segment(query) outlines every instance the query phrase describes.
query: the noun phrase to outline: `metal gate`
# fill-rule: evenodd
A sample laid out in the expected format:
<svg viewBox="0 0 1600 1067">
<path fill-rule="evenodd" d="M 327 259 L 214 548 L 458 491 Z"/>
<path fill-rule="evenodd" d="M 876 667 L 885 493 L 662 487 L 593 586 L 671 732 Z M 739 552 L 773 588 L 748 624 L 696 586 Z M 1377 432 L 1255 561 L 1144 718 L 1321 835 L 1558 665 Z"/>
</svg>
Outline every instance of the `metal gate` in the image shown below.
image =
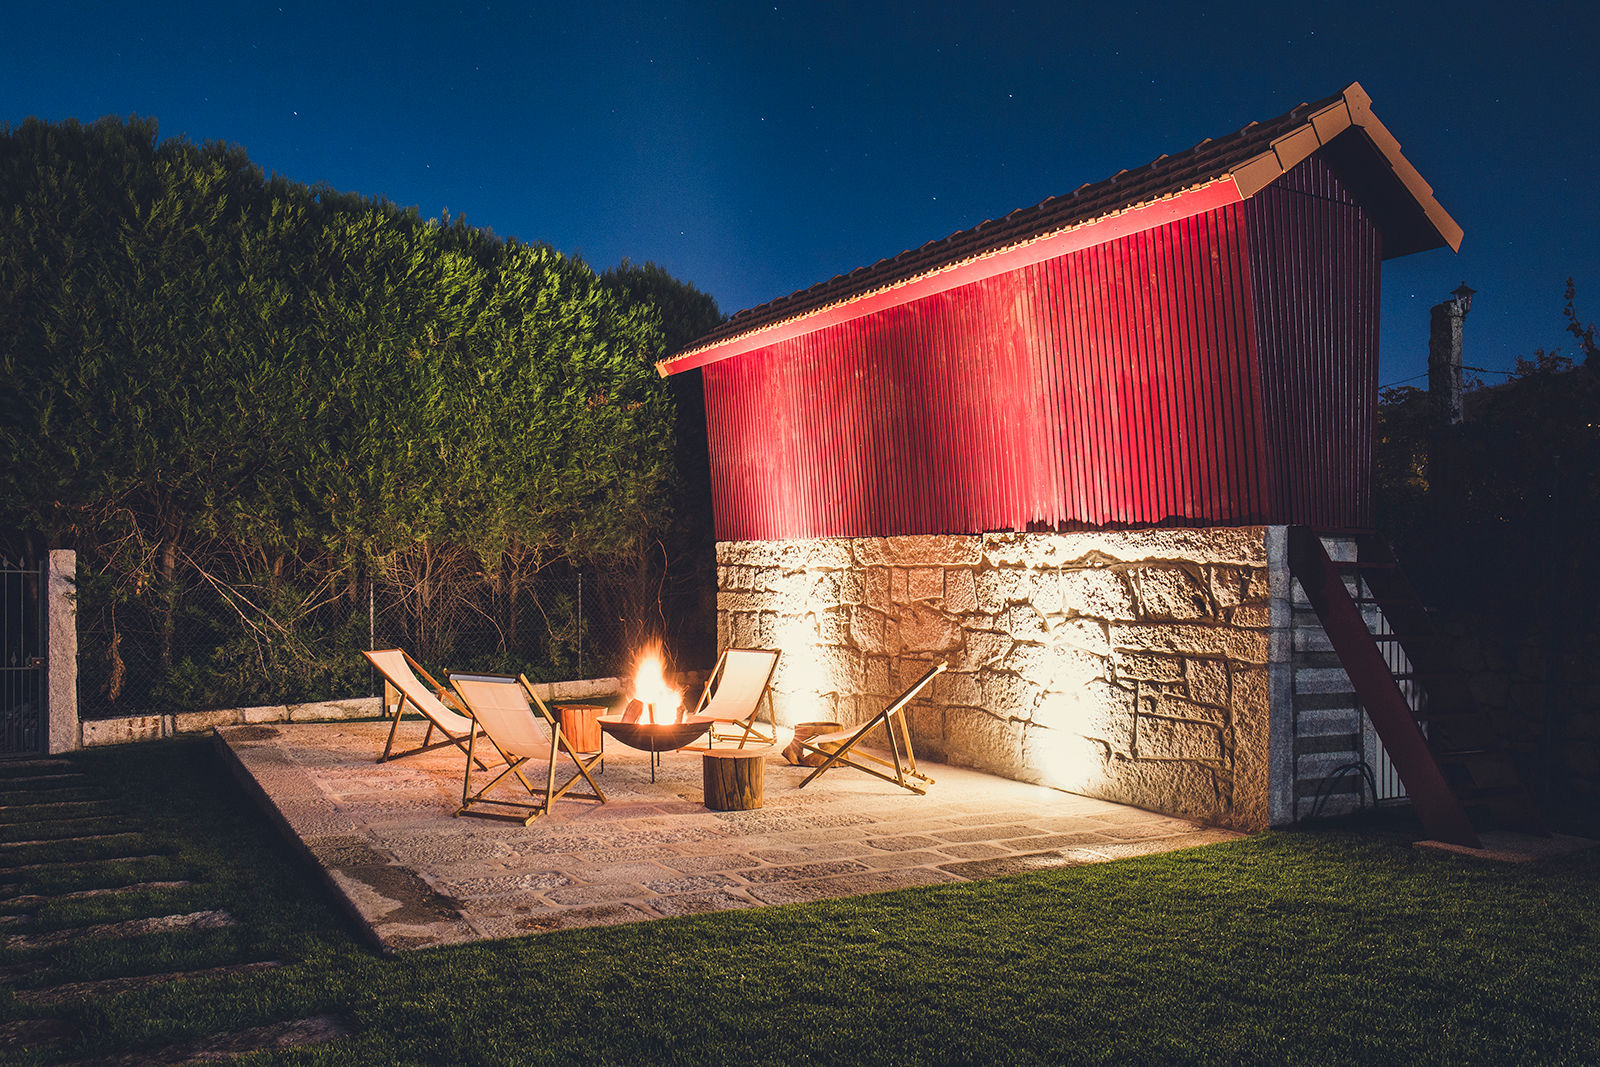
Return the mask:
<svg viewBox="0 0 1600 1067">
<path fill-rule="evenodd" d="M 45 752 L 46 730 L 44 672 L 44 593 L 40 570 L 19 568 L 0 557 L 0 757 L 31 755 Z"/>
</svg>

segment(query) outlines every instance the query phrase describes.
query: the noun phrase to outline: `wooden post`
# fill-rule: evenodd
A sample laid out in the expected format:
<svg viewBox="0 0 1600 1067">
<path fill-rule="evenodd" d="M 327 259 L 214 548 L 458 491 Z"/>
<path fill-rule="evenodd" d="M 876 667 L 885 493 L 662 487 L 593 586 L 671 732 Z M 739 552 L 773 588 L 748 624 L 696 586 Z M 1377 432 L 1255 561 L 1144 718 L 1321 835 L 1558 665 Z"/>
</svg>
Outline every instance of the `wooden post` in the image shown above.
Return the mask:
<svg viewBox="0 0 1600 1067">
<path fill-rule="evenodd" d="M 737 811 L 757 809 L 763 806 L 764 790 L 765 753 L 729 748 L 703 751 L 703 780 L 705 803 L 708 808 L 719 811 Z"/>
</svg>

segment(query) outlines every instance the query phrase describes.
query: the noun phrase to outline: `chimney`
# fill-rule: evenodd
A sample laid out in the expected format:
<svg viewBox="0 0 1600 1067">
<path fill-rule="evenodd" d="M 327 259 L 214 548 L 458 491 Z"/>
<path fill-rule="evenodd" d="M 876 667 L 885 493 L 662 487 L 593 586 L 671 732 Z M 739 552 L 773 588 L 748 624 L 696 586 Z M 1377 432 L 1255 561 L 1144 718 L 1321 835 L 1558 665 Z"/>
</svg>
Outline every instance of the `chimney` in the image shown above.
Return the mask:
<svg viewBox="0 0 1600 1067">
<path fill-rule="evenodd" d="M 1431 310 L 1428 367 L 1428 389 L 1434 425 L 1441 428 L 1463 422 L 1462 375 L 1463 321 L 1470 308 L 1474 291 L 1463 282 L 1453 293 L 1451 299 L 1434 306 Z"/>
</svg>

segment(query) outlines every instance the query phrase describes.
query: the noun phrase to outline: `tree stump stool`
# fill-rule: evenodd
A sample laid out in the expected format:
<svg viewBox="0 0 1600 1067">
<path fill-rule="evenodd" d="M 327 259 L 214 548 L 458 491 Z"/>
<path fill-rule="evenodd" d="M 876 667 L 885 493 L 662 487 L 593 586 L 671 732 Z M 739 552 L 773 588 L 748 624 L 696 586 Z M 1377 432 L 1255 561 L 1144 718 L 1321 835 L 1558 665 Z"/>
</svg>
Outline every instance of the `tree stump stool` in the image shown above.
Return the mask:
<svg viewBox="0 0 1600 1067">
<path fill-rule="evenodd" d="M 756 751 L 729 748 L 703 751 L 703 782 L 705 803 L 708 808 L 719 811 L 740 811 L 762 808 L 764 800 L 765 749 Z"/>
<path fill-rule="evenodd" d="M 603 736 L 598 718 L 608 710 L 604 705 L 584 703 L 558 703 L 554 708 L 561 730 L 574 750 L 581 753 L 602 752 Z"/>
</svg>

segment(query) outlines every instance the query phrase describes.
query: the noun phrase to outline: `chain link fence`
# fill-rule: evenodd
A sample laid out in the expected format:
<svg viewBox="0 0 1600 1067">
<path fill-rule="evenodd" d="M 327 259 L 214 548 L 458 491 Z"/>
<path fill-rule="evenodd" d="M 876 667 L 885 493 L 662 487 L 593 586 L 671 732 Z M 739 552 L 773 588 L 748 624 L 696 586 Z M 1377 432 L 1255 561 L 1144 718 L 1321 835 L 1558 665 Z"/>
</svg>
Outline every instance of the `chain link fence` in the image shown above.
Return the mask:
<svg viewBox="0 0 1600 1067">
<path fill-rule="evenodd" d="M 359 651 L 372 648 L 402 647 L 432 671 L 475 670 L 526 674 L 535 681 L 609 676 L 620 670 L 631 636 L 614 599 L 593 575 L 573 572 L 512 583 L 478 574 L 425 582 L 373 581 L 307 591 L 272 585 L 222 585 L 192 575 L 160 593 L 127 598 L 89 575 L 79 575 L 79 714 L 94 719 L 215 708 L 297 703 L 375 694 L 379 684 Z"/>
</svg>

